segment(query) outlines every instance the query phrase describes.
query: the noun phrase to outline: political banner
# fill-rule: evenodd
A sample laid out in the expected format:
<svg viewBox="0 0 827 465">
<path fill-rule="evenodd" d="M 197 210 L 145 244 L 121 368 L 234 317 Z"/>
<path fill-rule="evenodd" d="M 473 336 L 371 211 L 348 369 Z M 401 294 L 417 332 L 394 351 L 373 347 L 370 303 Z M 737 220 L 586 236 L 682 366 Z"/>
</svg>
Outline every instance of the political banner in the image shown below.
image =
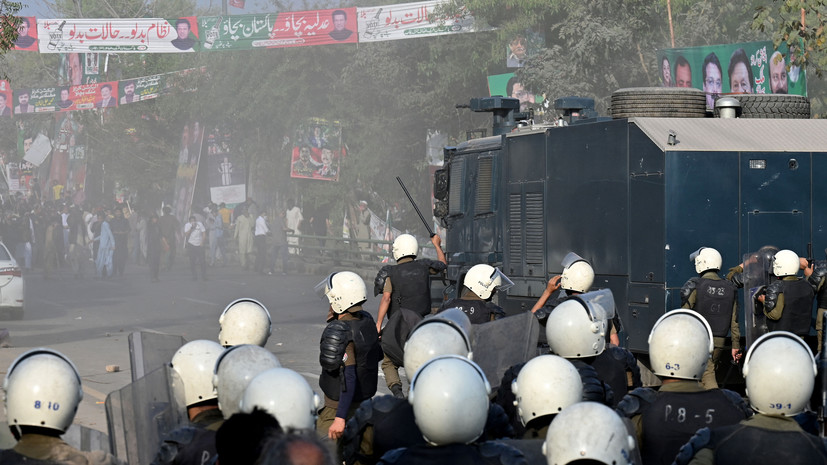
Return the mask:
<svg viewBox="0 0 827 465">
<path fill-rule="evenodd" d="M 177 175 L 175 185 L 175 195 L 173 203 L 174 214 L 182 225 L 188 221 L 194 191 L 204 132 L 198 121 L 188 123 L 183 127 L 180 145 Z"/>
<path fill-rule="evenodd" d="M 12 114 L 12 104 L 13 100 L 12 95 L 12 91 L 7 80 L 0 80 L 0 117 L 10 117 Z"/>
<path fill-rule="evenodd" d="M 37 21 L 37 33 L 39 37 L 39 52 L 44 53 L 71 53 L 94 52 L 135 53 L 172 53 L 193 52 L 200 48 L 197 19 L 193 16 L 170 19 L 158 18 L 88 18 L 66 19 L 41 19 Z"/>
<path fill-rule="evenodd" d="M 657 51 L 660 86 L 668 87 L 690 87 L 703 90 L 707 95 L 707 106 L 713 108 L 715 96 L 744 93 L 807 95 L 806 75 L 804 70 L 789 64 L 789 48 L 783 43 L 775 51 L 771 41 L 755 42 L 667 49 Z"/>
<path fill-rule="evenodd" d="M 119 104 L 123 105 L 156 98 L 165 90 L 166 80 L 164 74 L 155 75 L 120 81 L 119 86 Z"/>
<path fill-rule="evenodd" d="M 293 148 L 291 154 L 291 177 L 296 178 L 314 179 L 328 181 L 339 181 L 340 161 L 346 153 L 342 138 L 342 128 L 339 122 L 329 122 L 323 119 L 313 118 L 296 128 Z"/>
<path fill-rule="evenodd" d="M 279 14 L 249 14 L 242 15 L 199 17 L 199 27 L 201 31 L 206 31 L 202 35 L 202 51 L 233 50 L 249 50 L 255 48 L 253 44 L 268 40 Z"/>
<path fill-rule="evenodd" d="M 100 81 L 100 69 L 99 54 L 95 53 L 62 53 L 60 56 L 59 73 L 58 71 L 59 82 L 68 85 L 76 85 L 96 83 Z"/>
<path fill-rule="evenodd" d="M 233 147 L 231 134 L 228 129 L 217 126 L 209 130 L 206 139 L 207 168 L 211 202 L 218 204 L 224 203 L 229 204 L 243 203 L 246 199 L 246 168 L 243 157 Z"/>
<path fill-rule="evenodd" d="M 417 37 L 424 37 L 490 30 L 488 27 L 479 28 L 474 18 L 463 8 L 459 14 L 451 16 L 436 14 L 437 7 L 448 2 L 442 0 L 429 1 L 362 8 L 357 8 L 359 42 L 372 42 L 405 39 Z"/>
<path fill-rule="evenodd" d="M 16 89 L 13 92 L 15 104 L 14 109 L 14 114 L 19 114 L 45 112 L 54 112 L 56 107 L 57 99 L 57 87 L 44 87 L 46 88 Z"/>
<path fill-rule="evenodd" d="M 82 190 L 85 183 L 86 160 L 85 139 L 83 132 L 83 125 L 78 122 L 74 113 L 55 115 L 55 132 L 52 142 L 53 148 L 49 168 L 50 187 L 61 186 L 60 190 L 66 189 L 74 192 L 77 188 Z"/>
<path fill-rule="evenodd" d="M 502 96 L 516 98 L 521 101 L 520 111 L 525 111 L 533 104 L 542 103 L 544 99 L 542 95 L 536 95 L 525 87 L 523 85 L 514 73 L 504 73 L 506 74 L 492 75 L 488 76 L 489 92 L 490 96 Z"/>
<path fill-rule="evenodd" d="M 357 43 L 357 30 L 356 7 L 349 8 L 305 11 L 279 13 L 270 34 L 269 39 L 252 43 L 253 47 L 279 48 L 344 43 Z"/>
<path fill-rule="evenodd" d="M 19 17 L 20 23 L 17 28 L 18 30 L 18 36 L 13 45 L 13 50 L 24 51 L 38 51 L 38 30 L 36 26 L 36 17 Z"/>
<path fill-rule="evenodd" d="M 94 108 L 103 108 L 116 106 L 116 100 L 113 94 L 117 92 L 118 83 L 113 81 L 105 83 L 95 83 L 72 86 L 66 86 L 58 88 L 58 95 L 54 111 L 65 112 L 65 111 L 86 110 Z"/>
</svg>

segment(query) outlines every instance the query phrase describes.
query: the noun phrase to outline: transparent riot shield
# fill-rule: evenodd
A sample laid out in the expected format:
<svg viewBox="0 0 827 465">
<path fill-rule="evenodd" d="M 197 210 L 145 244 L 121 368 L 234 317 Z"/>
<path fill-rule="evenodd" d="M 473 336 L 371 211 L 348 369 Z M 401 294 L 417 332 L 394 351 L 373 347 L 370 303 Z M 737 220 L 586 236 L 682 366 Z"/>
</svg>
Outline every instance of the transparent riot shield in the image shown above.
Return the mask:
<svg viewBox="0 0 827 465">
<path fill-rule="evenodd" d="M 759 296 L 764 294 L 772 276 L 772 256 L 763 251 L 759 251 L 743 255 L 743 279 L 745 323 L 747 327 L 745 332 L 746 344 L 745 350 L 749 349 L 753 341 L 768 332 L 766 319 L 762 302 L 758 300 Z"/>
<path fill-rule="evenodd" d="M 142 331 L 137 331 L 129 334 L 128 340 L 130 355 L 132 382 L 157 369 L 162 366 L 168 365 L 176 351 L 186 342 L 182 336 Z"/>
<path fill-rule="evenodd" d="M 514 365 L 525 362 L 536 355 L 540 326 L 536 317 L 530 311 L 520 314 L 480 324 L 474 326 L 473 349 L 473 361 L 480 366 L 492 386 L 499 386 L 502 377 L 506 370 Z"/>
<path fill-rule="evenodd" d="M 184 407 L 176 404 L 170 383 L 171 370 L 167 364 L 159 368 L 119 390 L 111 392 L 107 397 L 105 403 L 111 453 L 120 459 L 132 464 L 149 464 L 158 450 L 164 436 L 178 426 L 185 422 Z"/>
</svg>

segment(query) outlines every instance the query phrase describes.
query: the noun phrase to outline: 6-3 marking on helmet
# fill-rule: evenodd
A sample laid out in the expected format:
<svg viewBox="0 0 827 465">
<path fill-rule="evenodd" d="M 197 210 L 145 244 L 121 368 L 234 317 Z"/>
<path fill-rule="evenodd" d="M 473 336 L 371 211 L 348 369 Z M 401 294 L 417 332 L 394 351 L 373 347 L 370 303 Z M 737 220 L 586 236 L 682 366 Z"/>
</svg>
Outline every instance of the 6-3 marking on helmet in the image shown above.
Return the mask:
<svg viewBox="0 0 827 465">
<path fill-rule="evenodd" d="M 667 362 L 664 366 L 665 369 L 668 370 L 679 371 L 680 369 L 680 364 L 676 363 L 669 363 Z"/>
</svg>

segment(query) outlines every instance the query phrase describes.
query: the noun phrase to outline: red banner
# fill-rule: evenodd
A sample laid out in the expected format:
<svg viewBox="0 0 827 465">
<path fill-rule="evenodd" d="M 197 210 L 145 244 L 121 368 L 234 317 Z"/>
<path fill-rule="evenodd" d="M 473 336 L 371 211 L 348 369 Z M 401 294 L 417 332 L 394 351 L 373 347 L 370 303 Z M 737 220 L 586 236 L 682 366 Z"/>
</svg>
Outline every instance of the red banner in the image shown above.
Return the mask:
<svg viewBox="0 0 827 465">
<path fill-rule="evenodd" d="M 317 45 L 345 43 L 358 43 L 356 7 L 350 8 L 291 12 L 279 13 L 268 39 L 253 42 L 252 46 L 274 48 Z"/>
<path fill-rule="evenodd" d="M 35 17 L 20 17 L 21 22 L 18 26 L 18 36 L 14 43 L 13 50 L 34 51 L 38 51 L 38 35 L 36 19 Z"/>
</svg>

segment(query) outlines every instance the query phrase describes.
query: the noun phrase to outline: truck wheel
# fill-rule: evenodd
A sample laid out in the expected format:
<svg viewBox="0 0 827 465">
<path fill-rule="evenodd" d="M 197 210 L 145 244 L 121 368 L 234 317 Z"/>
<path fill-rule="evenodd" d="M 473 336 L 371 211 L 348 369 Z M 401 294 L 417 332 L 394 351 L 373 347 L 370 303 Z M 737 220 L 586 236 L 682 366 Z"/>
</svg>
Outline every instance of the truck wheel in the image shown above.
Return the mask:
<svg viewBox="0 0 827 465">
<path fill-rule="evenodd" d="M 638 116 L 643 117 L 665 117 L 698 118 L 706 116 L 706 101 L 705 94 L 697 89 L 683 88 L 643 87 L 641 88 L 628 88 L 617 90 L 612 94 L 611 105 L 611 113 L 613 118 L 626 118 Z"/>
<path fill-rule="evenodd" d="M 741 118 L 772 118 L 795 119 L 810 119 L 810 101 L 808 97 L 795 95 L 777 94 L 740 94 L 738 95 L 733 95 L 741 104 Z M 714 114 L 718 115 L 717 110 Z"/>
</svg>

